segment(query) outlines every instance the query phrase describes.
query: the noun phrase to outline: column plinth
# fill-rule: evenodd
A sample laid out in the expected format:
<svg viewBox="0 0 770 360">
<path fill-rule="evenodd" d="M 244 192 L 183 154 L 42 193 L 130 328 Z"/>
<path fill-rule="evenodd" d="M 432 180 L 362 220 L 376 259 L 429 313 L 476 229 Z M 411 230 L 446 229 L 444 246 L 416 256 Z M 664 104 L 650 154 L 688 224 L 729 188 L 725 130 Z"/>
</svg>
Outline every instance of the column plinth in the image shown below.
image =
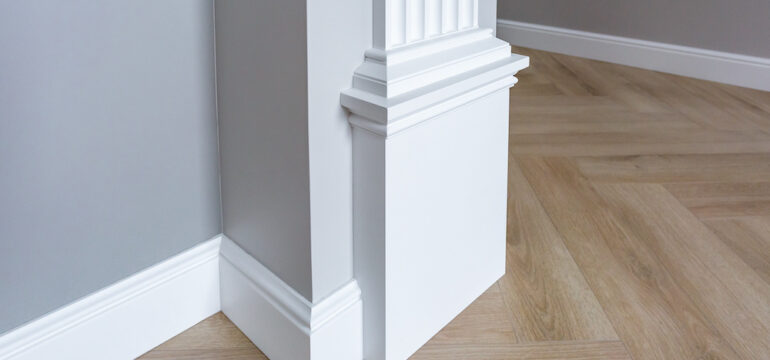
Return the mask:
<svg viewBox="0 0 770 360">
<path fill-rule="evenodd" d="M 354 259 L 355 275 L 362 291 L 364 331 L 364 358 L 369 359 L 405 359 L 426 342 L 498 279 L 505 272 L 505 254 L 509 88 L 516 83 L 515 73 L 528 66 L 529 58 L 513 54 L 507 43 L 494 37 L 490 29 L 478 29 L 476 1 L 402 1 L 375 0 L 373 48 L 365 52 L 365 60 L 354 73 L 352 87 L 342 91 L 341 104 L 350 111 L 349 122 L 353 125 L 354 220 Z"/>
</svg>

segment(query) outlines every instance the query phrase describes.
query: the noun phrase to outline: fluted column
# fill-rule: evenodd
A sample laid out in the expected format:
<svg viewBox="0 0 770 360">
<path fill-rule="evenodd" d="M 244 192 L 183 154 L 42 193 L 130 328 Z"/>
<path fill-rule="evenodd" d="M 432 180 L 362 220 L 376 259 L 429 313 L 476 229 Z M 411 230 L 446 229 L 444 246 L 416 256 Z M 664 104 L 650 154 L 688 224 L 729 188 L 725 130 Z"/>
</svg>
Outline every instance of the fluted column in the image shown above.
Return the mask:
<svg viewBox="0 0 770 360">
<path fill-rule="evenodd" d="M 373 42 L 375 48 L 386 50 L 460 31 L 472 29 L 478 27 L 478 0 L 375 0 L 375 17 L 381 17 L 380 22 L 375 21 L 374 37 Z"/>
</svg>

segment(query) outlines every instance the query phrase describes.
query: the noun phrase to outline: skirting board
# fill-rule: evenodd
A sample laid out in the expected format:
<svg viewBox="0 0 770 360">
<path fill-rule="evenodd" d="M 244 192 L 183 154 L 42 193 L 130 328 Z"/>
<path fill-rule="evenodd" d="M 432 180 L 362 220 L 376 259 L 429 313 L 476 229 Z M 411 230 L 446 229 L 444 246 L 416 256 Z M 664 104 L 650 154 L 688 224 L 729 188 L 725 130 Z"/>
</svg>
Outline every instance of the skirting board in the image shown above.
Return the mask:
<svg viewBox="0 0 770 360">
<path fill-rule="evenodd" d="M 224 235 L 219 235 L 210 240 L 4 335 L 0 339 L 0 360 L 79 359 L 134 359 L 199 322 L 221 310 L 272 360 L 291 359 L 362 359 L 362 315 L 361 292 L 356 281 L 352 280 L 320 302 L 312 304 Z"/>
<path fill-rule="evenodd" d="M 312 304 L 225 236 L 223 237 L 221 247 L 220 273 L 221 299 L 222 310 L 234 324 L 272 360 L 293 359 L 319 359 L 360 360 L 362 356 L 362 315 L 361 292 L 356 281 L 352 280 L 322 301 Z"/>
<path fill-rule="evenodd" d="M 219 259 L 220 235 L 212 239 L 32 322 L 0 337 L 0 359 L 27 360 L 52 359 L 133 359 L 144 353 L 220 310 L 219 285 Z"/>
<path fill-rule="evenodd" d="M 498 19 L 497 36 L 513 45 L 576 56 L 707 80 L 762 90 L 770 92 L 770 59 L 669 44 L 601 34 L 555 27 Z"/>
</svg>

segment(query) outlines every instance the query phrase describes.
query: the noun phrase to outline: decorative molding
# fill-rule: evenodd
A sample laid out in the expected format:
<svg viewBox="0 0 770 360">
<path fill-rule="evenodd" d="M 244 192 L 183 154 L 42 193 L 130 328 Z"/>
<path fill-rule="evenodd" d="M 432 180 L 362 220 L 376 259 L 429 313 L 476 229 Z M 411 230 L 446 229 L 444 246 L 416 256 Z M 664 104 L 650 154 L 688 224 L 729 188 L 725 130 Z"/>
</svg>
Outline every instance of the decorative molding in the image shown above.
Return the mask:
<svg viewBox="0 0 770 360">
<path fill-rule="evenodd" d="M 363 303 L 364 358 L 371 360 L 405 359 L 412 354 L 458 314 L 504 273 L 505 253 L 505 206 L 508 130 L 509 88 L 517 82 L 515 74 L 529 65 L 529 58 L 511 53 L 510 44 L 494 37 L 491 29 L 477 28 L 477 1 L 438 0 L 434 1 L 374 0 L 373 5 L 373 48 L 366 51 L 364 61 L 353 74 L 352 87 L 341 92 L 341 104 L 350 111 L 348 119 L 353 128 L 353 205 L 355 276 L 361 284 Z M 416 3 L 427 4 L 422 25 L 419 16 L 412 19 L 393 17 Z M 423 32 L 427 28 L 440 35 L 430 38 L 409 37 L 411 27 Z"/>
<path fill-rule="evenodd" d="M 387 137 L 464 104 L 503 88 L 512 86 L 517 82 L 513 75 L 529 65 L 529 57 L 512 54 L 507 43 L 494 37 L 490 29 L 475 29 L 391 50 L 370 49 L 365 54 L 365 62 L 354 72 L 353 87 L 342 91 L 341 103 L 355 115 L 350 118 L 351 124 Z"/>
<path fill-rule="evenodd" d="M 228 238 L 223 236 L 220 267 L 222 311 L 272 360 L 291 359 L 362 359 L 362 326 L 361 293 L 356 280 L 352 280 L 316 305 L 310 302 Z"/>
<path fill-rule="evenodd" d="M 763 90 L 770 91 L 770 59 L 669 44 L 601 34 L 555 27 L 498 19 L 498 27 L 497 36 L 514 45 L 593 59 L 723 83 Z"/>
<path fill-rule="evenodd" d="M 464 30 L 472 29 L 478 27 L 478 0 L 388 0 L 385 13 L 387 19 L 387 39 L 385 47 L 387 49 L 398 47 Z"/>
<path fill-rule="evenodd" d="M 0 359 L 26 360 L 43 359 L 133 359 L 220 310 L 219 291 L 219 272 L 218 268 L 220 236 L 218 236 L 195 247 L 62 308 L 0 337 Z"/>
</svg>

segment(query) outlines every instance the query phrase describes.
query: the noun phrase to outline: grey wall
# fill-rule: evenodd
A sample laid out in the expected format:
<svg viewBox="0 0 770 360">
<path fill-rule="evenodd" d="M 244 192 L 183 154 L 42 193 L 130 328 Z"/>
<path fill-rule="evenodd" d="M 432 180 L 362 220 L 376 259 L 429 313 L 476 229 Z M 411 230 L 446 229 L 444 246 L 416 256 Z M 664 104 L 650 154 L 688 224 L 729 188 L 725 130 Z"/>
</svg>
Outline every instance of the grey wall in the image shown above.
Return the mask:
<svg viewBox="0 0 770 360">
<path fill-rule="evenodd" d="M 770 57 L 770 1 L 764 0 L 644 0 L 498 0 L 498 18 L 613 35 L 755 56 Z"/>
<path fill-rule="evenodd" d="M 257 1 L 251 0 L 216 1 L 216 50 L 223 216 L 224 233 L 278 276 L 308 299 L 312 299 L 308 136 L 308 111 L 306 0 Z"/>
<path fill-rule="evenodd" d="M 0 333 L 73 301 L 206 240 L 220 232 L 219 193 L 213 71 L 212 0 L 106 0 L 26 1 L 0 1 Z"/>
</svg>

